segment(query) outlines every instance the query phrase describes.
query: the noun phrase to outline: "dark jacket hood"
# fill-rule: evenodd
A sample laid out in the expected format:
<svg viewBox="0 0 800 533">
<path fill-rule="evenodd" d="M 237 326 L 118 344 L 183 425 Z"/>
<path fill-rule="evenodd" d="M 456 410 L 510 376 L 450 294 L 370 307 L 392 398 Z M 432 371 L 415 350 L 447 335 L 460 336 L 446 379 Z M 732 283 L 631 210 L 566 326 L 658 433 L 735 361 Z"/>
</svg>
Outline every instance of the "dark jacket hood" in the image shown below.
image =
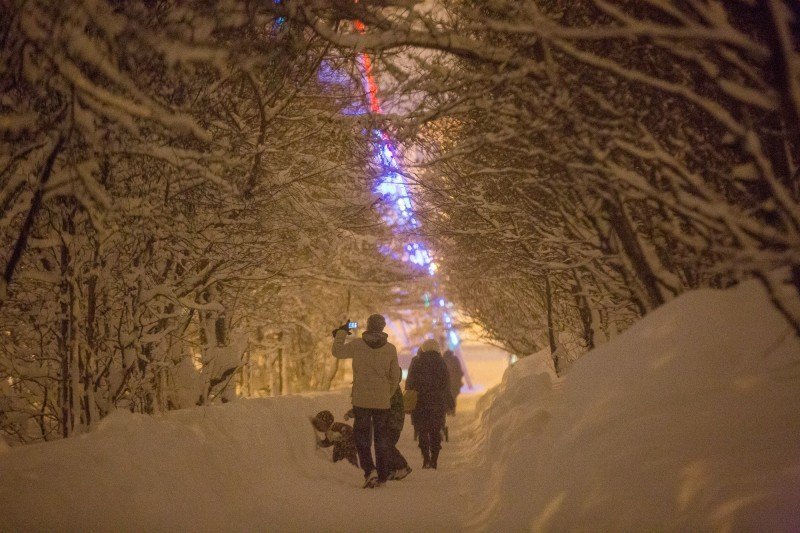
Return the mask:
<svg viewBox="0 0 800 533">
<path fill-rule="evenodd" d="M 370 348 L 375 349 L 379 348 L 387 344 L 388 340 L 388 334 L 381 332 L 370 331 L 366 331 L 362 334 L 362 338 L 364 341 Z"/>
</svg>

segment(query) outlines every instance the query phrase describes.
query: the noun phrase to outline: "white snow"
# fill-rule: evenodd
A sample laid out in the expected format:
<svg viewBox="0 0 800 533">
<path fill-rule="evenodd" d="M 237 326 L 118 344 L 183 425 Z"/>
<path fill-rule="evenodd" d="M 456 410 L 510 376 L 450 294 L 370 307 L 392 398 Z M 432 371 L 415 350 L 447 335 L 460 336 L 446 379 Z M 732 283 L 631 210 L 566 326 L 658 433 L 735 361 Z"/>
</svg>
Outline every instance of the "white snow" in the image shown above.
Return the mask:
<svg viewBox="0 0 800 533">
<path fill-rule="evenodd" d="M 459 415 L 450 421 L 452 440 L 444 445 L 438 471 L 422 471 L 409 424 L 404 431 L 400 447 L 415 470 L 405 479 L 376 490 L 361 490 L 361 473 L 345 462 L 330 463 L 330 449 L 316 449 L 307 416 L 327 407 L 340 419 L 348 406 L 348 390 L 240 401 L 150 417 L 119 413 L 106 418 L 94 432 L 66 440 L 0 451 L 0 530 L 166 531 L 171 530 L 369 531 L 666 530 L 796 530 L 800 528 L 800 386 L 800 343 L 755 283 L 725 291 L 698 291 L 678 297 L 609 343 L 578 360 L 563 379 L 554 377 L 546 353 L 524 359 L 506 371 L 502 384 L 482 396 L 464 393 L 459 401 Z M 478 363 L 472 379 L 498 375 Z M 463 352 L 470 371 L 470 354 L 481 358 L 473 347 Z"/>
<path fill-rule="evenodd" d="M 750 282 L 730 291 L 697 291 L 683 296 L 657 310 L 616 339 L 577 361 L 563 380 L 555 378 L 545 355 L 522 360 L 507 372 L 503 384 L 482 400 L 485 408 L 474 430 L 479 439 L 472 450 L 479 463 L 472 475 L 473 508 L 482 508 L 469 528 L 502 531 L 526 529 L 615 531 L 624 530 L 798 530 L 800 526 L 800 369 L 800 341 L 769 303 L 759 285 Z"/>
</svg>

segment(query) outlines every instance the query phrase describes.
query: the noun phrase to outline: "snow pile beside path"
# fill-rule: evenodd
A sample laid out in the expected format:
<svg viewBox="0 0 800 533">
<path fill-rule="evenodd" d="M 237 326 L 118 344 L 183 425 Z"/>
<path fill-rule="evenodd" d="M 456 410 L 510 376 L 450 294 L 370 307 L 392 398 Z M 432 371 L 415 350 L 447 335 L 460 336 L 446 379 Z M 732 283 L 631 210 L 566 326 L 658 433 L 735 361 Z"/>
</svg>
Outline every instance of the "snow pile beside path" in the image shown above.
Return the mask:
<svg viewBox="0 0 800 533">
<path fill-rule="evenodd" d="M 0 531 L 60 530 L 81 531 L 150 531 L 307 530 L 319 524 L 319 515 L 334 512 L 339 503 L 328 495 L 358 482 L 359 472 L 345 462 L 334 464 L 324 455 L 330 450 L 315 450 L 313 433 L 306 417 L 327 408 L 339 419 L 349 407 L 349 396 L 343 392 L 256 400 L 243 400 L 224 405 L 176 411 L 163 416 L 146 416 L 120 412 L 110 415 L 91 433 L 65 440 L 14 448 L 0 455 Z"/>
<path fill-rule="evenodd" d="M 484 530 L 686 530 L 709 529 L 762 530 L 800 530 L 800 343 L 756 283 L 748 283 L 727 291 L 704 290 L 686 294 L 651 314 L 620 337 L 580 359 L 563 379 L 556 378 L 545 353 L 522 360 L 508 370 L 502 383 L 481 401 L 474 452 L 482 461 L 474 473 L 475 498 L 473 528 Z"/>
</svg>

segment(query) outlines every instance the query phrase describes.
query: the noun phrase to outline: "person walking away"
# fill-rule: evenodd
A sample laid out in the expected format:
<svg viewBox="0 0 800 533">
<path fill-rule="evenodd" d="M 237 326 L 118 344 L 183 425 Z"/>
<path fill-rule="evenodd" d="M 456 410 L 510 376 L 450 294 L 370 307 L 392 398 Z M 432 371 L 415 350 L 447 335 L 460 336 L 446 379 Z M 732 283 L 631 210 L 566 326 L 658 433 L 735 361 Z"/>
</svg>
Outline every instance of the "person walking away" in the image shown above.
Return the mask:
<svg viewBox="0 0 800 533">
<path fill-rule="evenodd" d="M 448 349 L 443 352 L 442 357 L 448 370 L 449 380 L 449 390 L 453 400 L 453 407 L 449 414 L 455 415 L 456 404 L 463 382 L 464 373 L 460 362 L 453 352 L 454 351 Z"/>
<path fill-rule="evenodd" d="M 399 386 L 395 391 L 390 400 L 390 412 L 388 426 L 388 430 L 390 446 L 389 455 L 389 480 L 401 480 L 413 471 L 404 457 L 397 447 L 404 425 L 405 419 L 405 415 L 403 395 Z M 352 409 L 344 415 L 344 419 L 349 420 L 355 416 Z"/>
<path fill-rule="evenodd" d="M 436 469 L 438 465 L 438 459 L 441 448 L 441 432 L 444 425 L 446 411 L 454 407 L 453 399 L 450 393 L 449 379 L 445 363 L 440 353 L 438 343 L 433 339 L 427 339 L 423 343 L 417 356 L 412 359 L 406 382 L 406 389 L 416 390 L 418 394 L 417 404 L 412 414 L 412 422 L 418 434 L 418 442 L 423 458 L 423 469 L 431 468 Z"/>
<path fill-rule="evenodd" d="M 381 314 L 373 314 L 368 318 L 367 328 L 360 338 L 345 344 L 345 338 L 350 332 L 346 324 L 335 329 L 331 355 L 339 359 L 352 359 L 353 380 L 352 395 L 354 419 L 354 434 L 360 465 L 364 472 L 364 488 L 373 488 L 383 485 L 389 476 L 390 441 L 389 426 L 390 408 L 390 399 L 398 387 L 402 375 L 395 346 L 388 342 L 388 335 L 382 331 L 387 323 Z M 373 444 L 375 451 L 375 460 L 372 454 Z"/>
</svg>

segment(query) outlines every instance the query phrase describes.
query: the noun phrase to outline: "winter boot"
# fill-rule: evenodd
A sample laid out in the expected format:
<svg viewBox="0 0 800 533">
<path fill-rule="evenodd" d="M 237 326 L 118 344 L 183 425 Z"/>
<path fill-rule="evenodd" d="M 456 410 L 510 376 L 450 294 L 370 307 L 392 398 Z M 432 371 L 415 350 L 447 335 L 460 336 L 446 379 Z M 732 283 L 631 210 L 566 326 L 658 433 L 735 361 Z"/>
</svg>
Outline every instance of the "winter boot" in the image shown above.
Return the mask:
<svg viewBox="0 0 800 533">
<path fill-rule="evenodd" d="M 431 458 L 429 464 L 429 468 L 436 469 L 437 469 L 437 465 L 439 453 L 440 450 L 434 450 L 431 454 Z"/>
<path fill-rule="evenodd" d="M 392 472 L 389 479 L 397 480 L 401 480 L 409 474 L 410 474 L 412 470 L 409 465 L 405 467 L 401 468 Z"/>
<path fill-rule="evenodd" d="M 378 475 L 376 470 L 372 470 L 369 474 L 365 475 L 365 482 L 362 488 L 375 488 L 378 483 Z"/>
</svg>

